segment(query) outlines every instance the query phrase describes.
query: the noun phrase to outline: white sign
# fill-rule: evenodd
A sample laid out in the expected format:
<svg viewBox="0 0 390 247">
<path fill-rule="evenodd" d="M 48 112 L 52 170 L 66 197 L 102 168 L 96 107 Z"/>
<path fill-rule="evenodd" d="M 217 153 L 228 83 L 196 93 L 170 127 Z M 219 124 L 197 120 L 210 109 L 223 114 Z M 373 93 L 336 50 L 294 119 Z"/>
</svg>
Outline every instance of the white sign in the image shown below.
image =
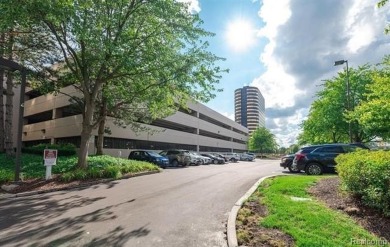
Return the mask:
<svg viewBox="0 0 390 247">
<path fill-rule="evenodd" d="M 44 164 L 46 167 L 46 180 L 51 179 L 51 169 L 53 165 L 56 165 L 57 154 L 58 152 L 57 150 L 49 149 L 45 149 L 44 152 Z"/>
<path fill-rule="evenodd" d="M 44 165 L 47 166 L 51 166 L 56 165 L 57 154 L 58 152 L 57 150 L 49 149 L 45 149 L 44 152 Z"/>
</svg>

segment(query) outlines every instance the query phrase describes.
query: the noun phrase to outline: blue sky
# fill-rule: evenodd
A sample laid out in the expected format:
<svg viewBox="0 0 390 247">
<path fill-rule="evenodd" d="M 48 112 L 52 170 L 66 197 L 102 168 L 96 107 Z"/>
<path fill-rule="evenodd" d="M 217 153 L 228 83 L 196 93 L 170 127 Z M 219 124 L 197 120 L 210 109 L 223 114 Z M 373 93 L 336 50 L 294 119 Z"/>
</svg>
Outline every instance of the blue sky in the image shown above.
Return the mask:
<svg viewBox="0 0 390 247">
<path fill-rule="evenodd" d="M 255 30 L 261 28 L 264 24 L 258 16 L 258 11 L 260 7 L 260 3 L 246 0 L 223 0 L 223 5 L 220 0 L 200 0 L 201 10 L 199 14 L 204 23 L 204 28 L 216 34 L 210 41 L 210 50 L 217 55 L 226 58 L 225 62 L 221 63 L 221 67 L 229 69 L 229 74 L 224 74 L 220 85 L 223 89 L 223 92 L 217 94 L 216 98 L 207 104 L 211 108 L 233 119 L 234 119 L 234 90 L 245 85 L 249 85 L 258 75 L 264 71 L 259 60 L 259 56 L 266 43 L 266 39 L 256 38 Z M 229 24 L 236 22 L 238 20 L 246 20 L 253 24 L 254 31 L 255 43 L 249 49 L 242 51 L 236 51 L 230 46 L 226 36 L 227 36 Z"/>
<path fill-rule="evenodd" d="M 315 94 L 320 88 L 321 80 L 332 78 L 344 67 L 332 65 L 337 60 L 348 59 L 350 68 L 369 63 L 374 64 L 380 62 L 384 55 L 390 53 L 390 36 L 383 33 L 384 27 L 390 17 L 389 6 L 380 9 L 376 7 L 377 0 L 192 0 L 177 0 L 184 2 L 189 2 L 193 12 L 198 12 L 204 23 L 203 28 L 216 34 L 210 41 L 210 50 L 217 55 L 227 59 L 222 66 L 231 70 L 228 74 L 224 74 L 219 86 L 225 91 L 217 94 L 216 98 L 205 104 L 220 113 L 234 120 L 234 90 L 245 85 L 255 86 L 259 88 L 265 98 L 266 108 L 266 126 L 276 136 L 278 143 L 282 146 L 288 146 L 294 143 L 300 131 L 299 124 L 306 118 L 311 104 L 315 98 Z M 232 43 L 241 43 L 241 47 L 232 46 Z M 239 26 L 238 30 L 230 27 Z"/>
</svg>

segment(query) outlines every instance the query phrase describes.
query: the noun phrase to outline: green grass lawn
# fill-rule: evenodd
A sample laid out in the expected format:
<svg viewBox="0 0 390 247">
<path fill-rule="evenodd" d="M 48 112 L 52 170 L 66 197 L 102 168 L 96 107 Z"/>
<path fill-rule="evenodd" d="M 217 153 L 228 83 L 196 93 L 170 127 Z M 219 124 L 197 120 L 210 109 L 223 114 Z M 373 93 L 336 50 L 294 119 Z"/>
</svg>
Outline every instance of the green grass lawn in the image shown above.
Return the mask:
<svg viewBox="0 0 390 247">
<path fill-rule="evenodd" d="M 119 178 L 123 175 L 131 173 L 137 173 L 147 171 L 157 171 L 160 169 L 155 165 L 150 163 L 119 158 L 112 157 L 107 155 L 101 156 L 92 156 L 88 157 L 88 170 L 83 170 L 77 169 L 77 156 L 58 157 L 57 163 L 52 169 L 52 173 L 55 174 L 61 175 L 61 179 L 65 181 L 78 180 L 82 180 L 94 178 Z M 22 179 L 41 178 L 45 178 L 45 167 L 43 164 L 43 155 L 23 154 L 21 161 L 21 175 Z M 8 157 L 4 154 L 0 154 L 0 183 L 13 181 L 15 169 L 14 164 L 14 159 Z"/>
<path fill-rule="evenodd" d="M 319 246 L 353 246 L 352 239 L 379 240 L 372 234 L 356 224 L 353 220 L 346 215 L 328 208 L 323 204 L 310 197 L 306 190 L 320 179 L 325 177 L 307 176 L 283 176 L 265 180 L 258 189 L 247 201 L 259 201 L 267 207 L 268 211 L 268 216 L 260 220 L 259 224 L 264 227 L 269 228 L 276 228 L 292 236 L 297 246 L 306 246 L 310 247 Z M 310 198 L 311 200 L 300 201 L 296 198 Z"/>
</svg>

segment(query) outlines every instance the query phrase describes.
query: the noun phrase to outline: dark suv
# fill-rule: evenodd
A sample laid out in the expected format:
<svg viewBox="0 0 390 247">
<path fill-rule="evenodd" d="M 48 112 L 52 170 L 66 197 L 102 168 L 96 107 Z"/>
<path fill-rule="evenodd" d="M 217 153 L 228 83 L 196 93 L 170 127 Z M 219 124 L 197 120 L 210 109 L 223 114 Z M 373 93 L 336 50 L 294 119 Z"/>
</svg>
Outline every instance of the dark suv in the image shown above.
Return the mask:
<svg viewBox="0 0 390 247">
<path fill-rule="evenodd" d="M 319 175 L 326 171 L 334 171 L 336 164 L 335 159 L 339 154 L 352 152 L 361 147 L 355 145 L 347 144 L 325 144 L 323 145 L 317 145 L 311 152 L 305 153 L 301 152 L 296 154 L 292 166 L 293 168 L 298 171 L 304 170 L 308 175 Z"/>
<path fill-rule="evenodd" d="M 322 145 L 311 145 L 313 146 L 309 146 L 303 147 L 296 153 L 292 155 L 287 155 L 283 157 L 282 158 L 280 165 L 281 167 L 286 168 L 292 173 L 298 173 L 301 171 L 296 167 L 298 166 L 294 165 L 293 161 L 296 155 L 302 154 L 306 154 L 311 152 L 318 147 Z"/>
<path fill-rule="evenodd" d="M 182 166 L 184 167 L 190 165 L 191 161 L 191 156 L 188 150 L 172 149 L 174 150 L 169 150 L 161 151 L 159 154 L 163 156 L 168 158 L 171 165 L 175 167 Z"/>
</svg>

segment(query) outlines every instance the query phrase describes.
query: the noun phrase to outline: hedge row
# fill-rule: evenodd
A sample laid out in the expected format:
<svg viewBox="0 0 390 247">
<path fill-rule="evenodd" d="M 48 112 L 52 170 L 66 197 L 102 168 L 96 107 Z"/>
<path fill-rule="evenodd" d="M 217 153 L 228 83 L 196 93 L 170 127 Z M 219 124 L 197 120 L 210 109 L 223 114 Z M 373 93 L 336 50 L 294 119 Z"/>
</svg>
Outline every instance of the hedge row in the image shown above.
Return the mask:
<svg viewBox="0 0 390 247">
<path fill-rule="evenodd" d="M 361 150 L 356 152 L 340 155 L 336 158 L 337 166 L 336 168 L 340 178 L 342 186 L 349 192 L 356 196 L 360 197 L 365 204 L 378 209 L 382 211 L 385 215 L 390 216 L 390 151 L 375 151 Z"/>
<path fill-rule="evenodd" d="M 44 155 L 43 154 L 44 149 L 54 149 L 58 150 L 58 156 L 72 156 L 76 154 L 76 149 L 75 145 L 71 144 L 40 144 L 30 147 L 26 147 L 22 149 L 22 152 L 25 153 L 40 155 Z"/>
<path fill-rule="evenodd" d="M 57 163 L 53 168 L 52 172 L 54 175 L 58 175 L 58 179 L 67 182 L 75 180 L 85 180 L 105 178 L 119 178 L 127 174 L 133 174 L 150 171 L 159 171 L 158 166 L 147 162 L 137 161 L 103 155 L 104 156 L 88 156 L 88 169 L 77 169 L 77 156 L 61 156 L 58 158 Z M 42 155 L 24 154 L 23 153 L 22 158 L 21 177 L 24 179 L 41 178 L 45 178 L 45 168 Z M 14 165 L 14 159 L 8 157 L 4 154 L 0 154 L 0 184 L 12 181 L 14 177 L 15 170 Z"/>
<path fill-rule="evenodd" d="M 74 180 L 84 180 L 102 178 L 112 178 L 117 179 L 121 177 L 126 174 L 134 174 L 142 172 L 151 171 L 159 171 L 159 169 L 156 165 L 146 162 L 130 160 L 121 158 L 117 158 L 106 155 L 100 156 L 92 156 L 88 157 L 88 169 L 77 169 L 63 173 L 60 178 L 60 180 L 67 182 Z"/>
</svg>

